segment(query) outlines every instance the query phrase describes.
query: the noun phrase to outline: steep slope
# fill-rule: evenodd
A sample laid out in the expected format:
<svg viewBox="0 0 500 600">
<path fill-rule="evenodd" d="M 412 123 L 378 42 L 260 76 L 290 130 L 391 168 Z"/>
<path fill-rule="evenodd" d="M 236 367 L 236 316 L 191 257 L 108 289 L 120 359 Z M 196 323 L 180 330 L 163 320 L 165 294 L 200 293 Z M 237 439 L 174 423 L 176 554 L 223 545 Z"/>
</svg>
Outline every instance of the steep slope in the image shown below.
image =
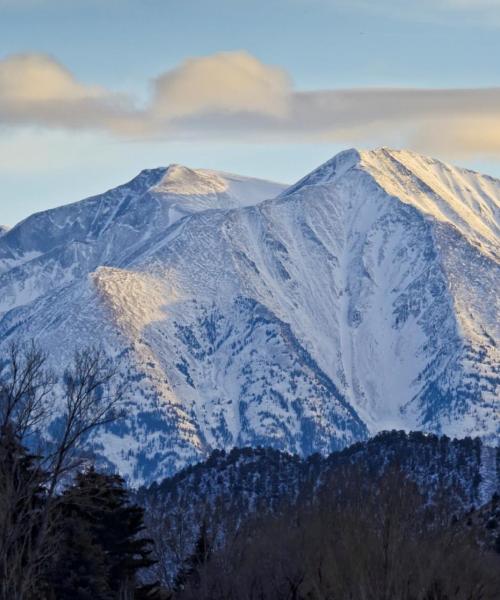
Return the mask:
<svg viewBox="0 0 500 600">
<path fill-rule="evenodd" d="M 366 406 L 368 419 L 378 427 L 402 409 L 404 423 L 457 434 L 482 430 L 498 436 L 498 377 L 499 353 L 498 296 L 495 292 L 499 283 L 498 244 L 500 181 L 471 172 L 453 168 L 437 161 L 410 153 L 382 150 L 361 153 L 350 151 L 337 156 L 283 194 L 288 201 L 313 202 L 322 193 L 337 199 L 339 236 L 345 244 L 337 249 L 337 257 L 345 257 L 343 267 L 337 270 L 347 293 L 339 304 L 344 306 L 348 330 L 338 331 L 338 343 L 348 384 L 357 396 L 356 406 Z"/>
<path fill-rule="evenodd" d="M 219 448 L 263 445 L 304 455 L 317 451 L 327 453 L 386 428 L 420 429 L 457 435 L 481 435 L 496 444 L 500 438 L 498 328 L 498 226 L 500 181 L 409 153 L 383 149 L 361 153 L 353 149 L 338 155 L 272 200 L 244 202 L 244 192 L 231 198 L 236 207 L 185 210 L 183 218 L 172 217 L 170 198 L 178 183 L 171 172 L 167 202 L 161 202 L 149 191 L 140 200 L 112 202 L 114 210 L 86 241 L 85 262 L 68 241 L 69 267 L 59 258 L 54 269 L 50 249 L 46 250 L 39 270 L 36 244 L 24 241 L 25 255 L 4 258 L 4 274 L 0 278 L 4 305 L 13 307 L 0 322 L 0 340 L 36 335 L 50 348 L 58 365 L 76 341 L 85 345 L 99 340 L 118 361 L 131 386 L 126 420 L 96 437 L 93 447 L 136 484 L 167 475 Z M 58 223 L 67 225 L 65 240 L 79 237 L 71 232 L 83 222 L 80 204 L 69 207 Z M 145 221 L 143 206 L 152 201 L 167 210 Z M 198 186 L 183 177 L 188 206 Z M 159 185 L 145 176 L 147 190 Z"/>
<path fill-rule="evenodd" d="M 101 265 L 120 266 L 135 250 L 187 215 L 208 209 L 226 209 L 259 202 L 282 191 L 284 186 L 270 182 L 202 169 L 194 170 L 178 165 L 143 171 L 131 181 L 101 195 L 55 209 L 35 214 L 23 221 L 3 235 L 0 244 L 0 313 L 34 300 L 53 288 L 54 284 L 60 285 L 70 283 L 81 278 Z"/>
</svg>

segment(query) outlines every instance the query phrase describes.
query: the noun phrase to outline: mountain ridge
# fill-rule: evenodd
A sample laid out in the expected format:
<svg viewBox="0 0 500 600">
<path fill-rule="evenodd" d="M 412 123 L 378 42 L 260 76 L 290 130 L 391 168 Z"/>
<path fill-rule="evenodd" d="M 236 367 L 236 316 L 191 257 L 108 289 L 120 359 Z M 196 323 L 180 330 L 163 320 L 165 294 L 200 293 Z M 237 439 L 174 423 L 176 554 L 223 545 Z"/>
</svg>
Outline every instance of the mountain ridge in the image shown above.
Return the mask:
<svg viewBox="0 0 500 600">
<path fill-rule="evenodd" d="M 75 339 L 90 345 L 98 340 L 119 363 L 121 375 L 132 383 L 126 422 L 97 435 L 94 450 L 136 484 L 157 479 L 202 458 L 216 448 L 263 444 L 303 455 L 332 452 L 383 429 L 399 428 L 443 432 L 453 436 L 480 435 L 497 444 L 500 434 L 499 414 L 498 301 L 494 294 L 500 278 L 497 259 L 500 182 L 408 152 L 382 149 L 370 152 L 344 151 L 271 199 L 263 192 L 259 201 L 245 202 L 245 185 L 255 192 L 254 180 L 232 176 L 239 186 L 221 208 L 201 206 L 195 190 L 220 184 L 208 170 L 193 171 L 175 165 L 151 176 L 162 194 L 166 186 L 170 213 L 158 213 L 156 195 L 110 193 L 118 209 L 99 221 L 95 237 L 82 248 L 74 231 L 65 239 L 66 246 L 55 245 L 45 258 L 37 257 L 11 269 L 5 261 L 5 237 L 0 243 L 0 312 L 0 340 L 42 335 L 60 363 Z M 186 211 L 175 212 L 177 178 L 187 178 Z M 470 228 L 463 220 L 472 211 L 476 216 Z M 163 187 L 161 182 L 169 168 L 171 178 Z"/>
<path fill-rule="evenodd" d="M 459 174 L 465 187 L 468 177 L 478 178 L 479 182 L 479 189 L 471 190 L 475 192 L 475 196 L 486 196 L 483 205 L 486 212 L 495 213 L 492 217 L 499 218 L 498 200 L 493 207 L 488 194 L 491 190 L 480 188 L 481 183 L 485 188 L 493 187 L 497 196 L 500 190 L 500 180 L 469 169 L 453 167 L 437 159 L 423 156 L 417 153 L 406 150 L 396 150 L 385 147 L 373 150 L 364 150 L 350 149 L 343 151 L 321 165 L 296 183 L 280 194 L 285 197 L 308 185 L 327 185 L 333 183 L 351 169 L 358 169 L 369 173 L 378 184 L 389 194 L 439 220 L 446 221 L 444 214 L 438 210 L 430 211 L 428 206 L 415 202 L 415 196 L 409 196 L 409 188 L 414 193 L 417 187 L 415 183 L 409 187 L 407 180 L 405 186 L 400 185 L 397 189 L 395 183 L 401 183 L 401 178 L 414 179 L 444 203 L 449 198 L 449 191 L 444 198 L 439 198 L 439 191 L 443 191 L 444 186 L 436 174 Z M 492 231 L 486 237 L 487 241 L 495 241 L 495 250 L 500 230 L 497 223 L 491 223 Z M 403 173 L 391 172 L 386 166 L 392 162 L 403 167 Z M 469 206 L 469 216 L 477 219 L 477 215 L 473 214 Z M 458 197 L 458 206 L 463 202 L 463 197 Z M 492 255 L 498 259 L 498 252 Z M 383 175 L 388 172 L 390 176 Z M 477 202 L 477 197 L 473 199 Z"/>
<path fill-rule="evenodd" d="M 207 202 L 211 207 L 228 208 L 246 202 L 260 201 L 282 189 L 283 185 L 256 179 L 205 170 L 189 170 L 191 174 L 199 174 L 206 185 L 201 194 L 187 194 L 171 193 L 168 185 L 163 190 L 160 183 L 169 183 L 169 167 L 144 170 L 128 182 L 99 195 L 88 198 L 75 203 L 36 213 L 20 222 L 4 235 L 0 249 L 0 287 L 6 287 L 1 277 L 13 269 L 22 269 L 24 264 L 40 262 L 46 270 L 45 258 L 52 252 L 60 253 L 60 264 L 55 263 L 54 268 L 65 268 L 63 275 L 68 275 L 68 263 L 73 259 L 70 255 L 74 252 L 73 265 L 76 278 L 95 269 L 101 264 L 116 264 L 124 260 L 130 250 L 130 241 L 139 244 L 150 236 L 162 231 L 186 215 L 207 208 Z M 12 290 L 9 303 L 7 297 L 0 304 L 0 313 L 16 306 L 16 295 L 24 299 L 24 295 Z M 247 188 L 250 199 L 244 199 L 239 187 Z M 106 236 L 111 237 L 107 244 L 98 245 Z M 98 247 L 90 248 L 88 243 L 96 243 Z M 23 282 L 23 289 L 27 288 L 30 282 Z M 179 165 L 173 165 L 174 171 L 179 169 Z M 177 193 L 181 184 L 177 181 Z M 47 291 L 42 283 L 42 292 Z M 149 226 L 144 229 L 144 222 Z"/>
</svg>

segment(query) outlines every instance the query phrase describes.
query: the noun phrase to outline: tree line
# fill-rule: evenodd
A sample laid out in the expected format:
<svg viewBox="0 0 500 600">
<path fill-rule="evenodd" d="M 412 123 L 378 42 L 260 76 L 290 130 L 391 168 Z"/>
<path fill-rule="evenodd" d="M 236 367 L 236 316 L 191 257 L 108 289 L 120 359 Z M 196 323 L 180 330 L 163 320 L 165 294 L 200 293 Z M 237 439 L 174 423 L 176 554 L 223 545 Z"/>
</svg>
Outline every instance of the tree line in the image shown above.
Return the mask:
<svg viewBox="0 0 500 600">
<path fill-rule="evenodd" d="M 495 600 L 500 598 L 500 555 L 480 542 L 471 517 L 453 514 L 452 489 L 429 500 L 396 463 L 382 471 L 366 469 L 362 464 L 346 462 L 318 491 L 282 505 L 273 513 L 257 513 L 243 520 L 220 509 L 220 519 L 214 514 L 198 515 L 198 523 L 186 523 L 182 503 L 190 500 L 180 496 L 177 515 L 150 512 L 145 522 L 144 509 L 133 502 L 122 478 L 97 470 L 86 451 L 87 441 L 99 428 L 117 420 L 126 391 L 118 380 L 116 368 L 101 350 L 89 349 L 77 353 L 59 378 L 48 367 L 48 356 L 34 345 L 11 347 L 8 355 L 0 361 L 0 600 L 441 600 Z M 198 531 L 195 545 L 191 543 L 189 533 L 194 526 Z M 165 557 L 177 556 L 175 568 Z M 45 428 L 50 413 L 51 429 Z"/>
</svg>

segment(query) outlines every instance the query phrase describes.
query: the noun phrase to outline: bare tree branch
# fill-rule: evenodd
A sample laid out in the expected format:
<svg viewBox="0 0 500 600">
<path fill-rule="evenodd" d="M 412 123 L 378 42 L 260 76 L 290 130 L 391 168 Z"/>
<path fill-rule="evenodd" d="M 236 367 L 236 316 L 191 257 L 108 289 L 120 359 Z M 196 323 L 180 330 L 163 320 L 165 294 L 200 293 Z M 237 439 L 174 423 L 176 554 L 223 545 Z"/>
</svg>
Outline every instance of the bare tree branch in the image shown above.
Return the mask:
<svg viewBox="0 0 500 600">
<path fill-rule="evenodd" d="M 33 343 L 27 346 L 11 345 L 4 360 L 0 360 L 0 600 L 27 600 L 35 597 L 46 567 L 57 550 L 58 490 L 74 471 L 82 465 L 85 445 L 95 430 L 114 421 L 119 415 L 119 406 L 123 399 L 124 388 L 116 383 L 117 370 L 102 350 L 92 348 L 76 352 L 71 366 L 66 369 L 59 381 L 48 367 L 48 356 Z M 51 442 L 51 449 L 46 455 L 30 456 L 22 445 L 33 441 L 51 413 L 59 414 L 57 431 Z"/>
</svg>

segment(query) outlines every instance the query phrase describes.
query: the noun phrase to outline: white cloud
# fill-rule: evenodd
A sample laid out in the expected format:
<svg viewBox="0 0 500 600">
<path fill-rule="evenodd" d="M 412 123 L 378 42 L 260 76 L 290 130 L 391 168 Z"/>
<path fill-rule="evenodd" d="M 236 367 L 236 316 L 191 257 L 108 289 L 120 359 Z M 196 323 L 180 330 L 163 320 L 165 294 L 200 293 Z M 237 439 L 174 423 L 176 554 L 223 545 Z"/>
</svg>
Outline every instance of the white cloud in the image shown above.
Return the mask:
<svg viewBox="0 0 500 600">
<path fill-rule="evenodd" d="M 294 91 L 289 77 L 282 69 L 264 64 L 244 51 L 190 59 L 177 68 L 162 74 L 152 82 L 152 96 L 145 109 L 134 108 L 134 98 L 117 96 L 109 90 L 81 83 L 64 67 L 49 57 L 37 55 L 11 56 L 0 61 L 0 123 L 10 127 L 36 125 L 51 129 L 97 130 L 136 139 L 156 138 L 174 140 L 224 140 L 232 142 L 332 141 L 347 144 L 370 143 L 408 145 L 423 151 L 460 155 L 500 155 L 500 88 L 482 89 L 362 89 Z"/>
<path fill-rule="evenodd" d="M 245 51 L 220 53 L 205 57 L 188 59 L 179 67 L 158 77 L 155 82 L 155 93 L 152 110 L 155 115 L 162 116 L 169 119 L 194 114 L 219 112 L 224 113 L 248 112 L 278 117 L 285 117 L 289 110 L 288 103 L 291 89 L 289 77 L 283 69 L 265 65 Z"/>
<path fill-rule="evenodd" d="M 295 122 L 301 123 L 300 130 L 320 138 L 344 142 L 362 142 L 367 139 L 376 139 L 383 144 L 403 144 L 428 152 L 442 152 L 448 155 L 487 154 L 500 155 L 500 88 L 483 89 L 359 89 L 295 94 L 294 111 Z"/>
<path fill-rule="evenodd" d="M 30 54 L 21 54 L 12 56 L 0 62 L 0 88 L 3 102 L 13 104 L 41 103 L 53 101 L 72 101 L 98 97 L 103 93 L 97 87 L 85 86 L 77 82 L 68 70 L 54 60 L 44 55 Z"/>
<path fill-rule="evenodd" d="M 113 127 L 113 123 L 129 114 L 126 99 L 96 86 L 82 84 L 63 66 L 49 56 L 37 54 L 16 54 L 0 60 L 0 123 L 37 124 L 47 126 L 58 126 L 70 128 L 94 128 Z"/>
</svg>

